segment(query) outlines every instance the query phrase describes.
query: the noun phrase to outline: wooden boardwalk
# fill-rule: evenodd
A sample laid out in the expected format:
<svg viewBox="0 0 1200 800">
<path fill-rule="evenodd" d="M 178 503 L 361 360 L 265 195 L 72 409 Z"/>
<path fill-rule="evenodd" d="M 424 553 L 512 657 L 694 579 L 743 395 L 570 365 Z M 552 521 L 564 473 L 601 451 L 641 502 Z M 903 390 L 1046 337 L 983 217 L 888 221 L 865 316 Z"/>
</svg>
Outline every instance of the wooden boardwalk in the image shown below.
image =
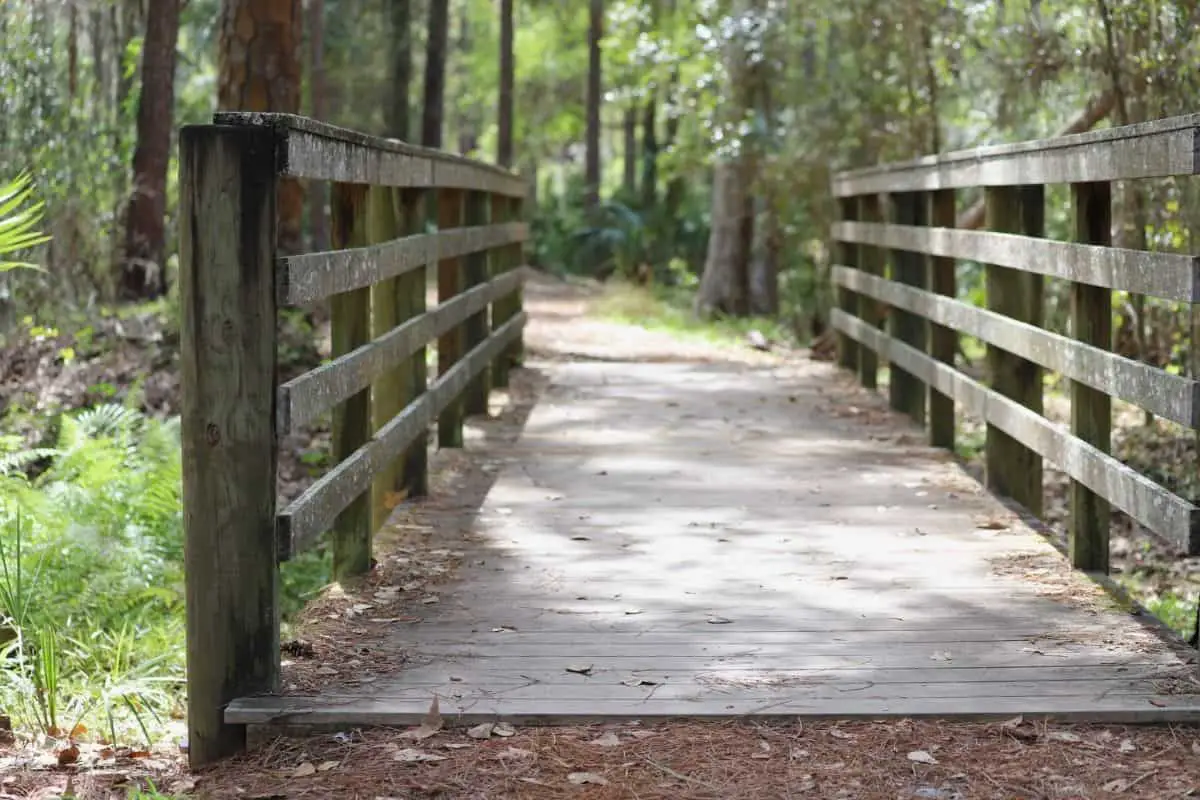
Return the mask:
<svg viewBox="0 0 1200 800">
<path fill-rule="evenodd" d="M 239 699 L 226 712 L 230 723 L 415 724 L 437 695 L 443 715 L 453 724 L 502 719 L 518 722 L 670 717 L 795 716 L 831 717 L 886 716 L 1010 717 L 1019 714 L 1116 721 L 1198 720 L 1200 712 L 1189 651 L 1164 640 L 1064 562 L 1059 553 L 979 488 L 945 453 L 923 446 L 920 433 L 892 420 L 868 425 L 871 401 L 850 409 L 831 366 L 810 362 L 762 368 L 743 365 L 587 361 L 543 365 L 551 380 L 516 444 L 495 455 L 503 465 L 470 533 L 447 545 L 467 551 L 459 575 L 417 625 L 396 625 L 389 647 L 409 658 L 404 669 L 357 688 L 330 689 L 325 695 Z"/>
</svg>

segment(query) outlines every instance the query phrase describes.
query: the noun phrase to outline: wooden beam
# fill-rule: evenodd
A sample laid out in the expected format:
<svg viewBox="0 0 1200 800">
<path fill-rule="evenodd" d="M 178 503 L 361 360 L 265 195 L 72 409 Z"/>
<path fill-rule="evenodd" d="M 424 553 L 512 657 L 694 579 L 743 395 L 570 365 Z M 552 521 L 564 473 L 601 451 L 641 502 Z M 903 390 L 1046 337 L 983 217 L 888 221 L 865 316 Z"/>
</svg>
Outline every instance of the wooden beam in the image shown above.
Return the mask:
<svg viewBox="0 0 1200 800">
<path fill-rule="evenodd" d="M 931 389 L 929 399 L 929 440 L 931 445 L 953 450 L 955 445 L 956 429 L 954 398 Z M 930 288 L 934 293 L 951 299 L 955 299 L 957 293 L 956 264 L 953 258 L 934 256 L 929 258 Z M 958 334 L 954 328 L 936 324 L 930 326 L 929 352 L 936 360 L 953 365 L 958 351 Z M 937 227 L 953 227 L 956 216 L 956 192 L 952 188 L 929 193 L 929 225 Z"/>
<path fill-rule="evenodd" d="M 276 472 L 275 399 L 276 336 L 275 265 L 277 179 L 274 168 L 278 143 L 274 131 L 186 125 L 180 136 L 180 192 L 181 422 L 187 630 L 188 756 L 193 769 L 245 749 L 245 727 L 225 724 L 224 707 L 236 697 L 278 691 L 280 674 L 277 551 L 275 524 Z"/>
<path fill-rule="evenodd" d="M 893 364 L 890 368 L 889 398 L 891 407 L 908 415 L 919 425 L 924 425 L 926 414 L 926 387 L 919 379 Z M 896 282 L 922 289 L 929 287 L 928 264 L 922 254 L 906 250 L 891 250 L 892 273 Z M 890 316 L 892 336 L 921 350 L 926 350 L 928 337 L 928 324 L 923 318 L 903 310 L 894 310 Z M 889 195 L 892 217 L 897 224 L 921 226 L 925 220 L 926 210 L 922 195 L 915 193 L 901 193 Z"/>
</svg>

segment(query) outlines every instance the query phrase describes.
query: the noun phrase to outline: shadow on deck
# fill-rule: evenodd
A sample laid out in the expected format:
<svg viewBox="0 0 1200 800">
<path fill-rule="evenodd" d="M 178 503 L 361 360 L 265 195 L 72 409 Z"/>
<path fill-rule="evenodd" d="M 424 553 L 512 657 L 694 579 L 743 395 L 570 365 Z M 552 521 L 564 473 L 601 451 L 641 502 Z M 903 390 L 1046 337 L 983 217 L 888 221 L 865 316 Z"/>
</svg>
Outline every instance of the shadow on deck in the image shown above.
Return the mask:
<svg viewBox="0 0 1200 800">
<path fill-rule="evenodd" d="M 946 453 L 923 446 L 921 435 L 868 398 L 851 411 L 832 366 L 800 360 L 778 365 L 601 361 L 530 364 L 540 396 L 531 414 L 479 443 L 479 455 L 498 467 L 484 497 L 454 496 L 454 507 L 479 504 L 471 526 L 439 525 L 437 546 L 463 551 L 462 566 L 437 605 L 419 607 L 420 623 L 388 625 L 377 660 L 405 666 L 357 685 L 330 687 L 319 694 L 239 699 L 225 713 L 229 723 L 331 726 L 416 724 L 436 696 L 447 722 L 567 722 L 674 717 L 1010 717 L 1018 714 L 1122 722 L 1197 720 L 1200 704 L 1189 653 L 1131 615 L 962 472 Z"/>
</svg>

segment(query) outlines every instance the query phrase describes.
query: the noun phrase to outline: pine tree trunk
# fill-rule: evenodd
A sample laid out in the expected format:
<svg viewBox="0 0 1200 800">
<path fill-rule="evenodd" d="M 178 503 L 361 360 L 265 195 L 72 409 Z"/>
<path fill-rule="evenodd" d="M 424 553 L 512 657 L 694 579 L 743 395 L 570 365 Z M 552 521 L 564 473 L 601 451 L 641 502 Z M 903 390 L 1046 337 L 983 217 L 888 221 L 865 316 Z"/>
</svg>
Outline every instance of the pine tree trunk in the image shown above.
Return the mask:
<svg viewBox="0 0 1200 800">
<path fill-rule="evenodd" d="M 300 48 L 303 26 L 301 0 L 222 0 L 218 62 L 218 109 L 299 114 L 300 108 Z M 302 252 L 302 221 L 304 202 L 304 188 L 296 179 L 284 179 L 280 181 L 278 200 L 279 220 L 279 248 L 285 255 Z"/>
<path fill-rule="evenodd" d="M 514 34 L 513 21 L 513 0 L 500 0 L 500 33 L 498 123 L 498 142 L 497 163 L 506 167 L 512 167 L 514 154 L 513 140 L 514 78 L 515 69 L 513 45 Z"/>
<path fill-rule="evenodd" d="M 636 191 L 637 163 L 637 107 L 631 104 L 624 112 L 623 123 L 623 187 L 628 196 L 632 197 Z"/>
<path fill-rule="evenodd" d="M 598 206 L 601 178 L 601 97 L 602 85 L 600 40 L 603 34 L 603 0 L 590 0 L 588 40 L 589 61 L 586 105 L 585 204 L 588 209 Z"/>
<path fill-rule="evenodd" d="M 646 100 L 643 112 L 642 125 L 643 129 L 642 178 L 642 184 L 641 188 L 643 209 L 647 211 L 653 209 L 657 201 L 657 164 L 658 148 L 656 127 L 657 123 L 657 93 L 652 90 Z"/>
<path fill-rule="evenodd" d="M 390 0 L 391 52 L 391 81 L 389 86 L 387 135 L 407 142 L 410 135 L 410 91 L 412 76 L 412 41 L 411 0 Z"/>
<path fill-rule="evenodd" d="M 712 222 L 707 257 L 695 304 L 697 313 L 705 317 L 717 313 L 735 316 L 745 316 L 748 312 L 748 267 L 750 244 L 746 235 L 752 229 L 747 218 L 747 172 L 745 164 L 740 160 L 731 159 L 719 162 L 714 166 L 711 215 Z"/>
<path fill-rule="evenodd" d="M 449 13 L 449 0 L 429 0 L 427 56 L 425 70 L 421 145 L 441 149 L 443 140 L 443 127 L 446 57 L 448 41 Z"/>
<path fill-rule="evenodd" d="M 142 55 L 142 80 L 137 119 L 137 142 L 133 158 L 133 192 L 128 208 L 124 255 L 120 273 L 119 292 L 122 299 L 132 300 L 157 297 L 166 291 L 165 268 L 165 226 L 167 173 L 170 159 L 174 101 L 174 81 L 180 17 L 179 0 L 157 0 L 149 6 Z"/>
</svg>

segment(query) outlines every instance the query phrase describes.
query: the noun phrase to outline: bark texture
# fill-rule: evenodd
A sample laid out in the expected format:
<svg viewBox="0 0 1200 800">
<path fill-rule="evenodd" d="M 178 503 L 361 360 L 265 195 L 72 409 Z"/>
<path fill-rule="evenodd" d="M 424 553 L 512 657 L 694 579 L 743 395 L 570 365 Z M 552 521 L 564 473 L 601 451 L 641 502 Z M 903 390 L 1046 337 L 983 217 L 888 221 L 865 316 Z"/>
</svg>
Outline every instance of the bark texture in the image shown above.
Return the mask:
<svg viewBox="0 0 1200 800">
<path fill-rule="evenodd" d="M 223 110 L 300 113 L 301 76 L 300 48 L 303 28 L 301 0 L 223 0 L 220 24 L 220 42 L 218 62 L 218 107 Z M 301 224 L 304 201 L 303 186 L 294 179 L 283 179 L 279 189 L 279 247 L 285 254 L 301 252 Z"/>
<path fill-rule="evenodd" d="M 602 86 L 600 40 L 603 35 L 603 19 L 604 15 L 603 0 L 590 0 L 588 37 L 589 65 L 587 81 L 585 179 L 586 183 L 585 204 L 589 209 L 598 206 L 601 175 L 601 159 L 600 155 Z"/>
<path fill-rule="evenodd" d="M 389 111 L 388 115 L 387 134 L 392 137 L 407 141 L 410 134 L 410 92 L 412 68 L 411 0 L 390 0 L 391 50 L 391 83 L 387 106 Z"/>
<path fill-rule="evenodd" d="M 514 80 L 515 74 L 513 12 L 513 0 L 500 0 L 500 32 L 498 122 L 498 144 L 497 161 L 501 166 L 512 167 L 514 154 L 513 140 Z"/>
<path fill-rule="evenodd" d="M 422 129 L 421 145 L 441 149 L 443 140 L 443 126 L 446 60 L 449 20 L 449 0 L 430 0 L 428 20 L 428 36 L 424 86 Z"/>
<path fill-rule="evenodd" d="M 176 51 L 180 20 L 180 0 L 158 0 L 149 6 L 142 56 L 142 83 L 137 116 L 137 141 L 133 157 L 133 188 L 126 219 L 125 244 L 118 286 L 119 297 L 129 300 L 147 299 L 159 296 L 166 291 L 165 268 L 165 227 L 167 174 L 170 158 L 173 121 Z"/>
</svg>

